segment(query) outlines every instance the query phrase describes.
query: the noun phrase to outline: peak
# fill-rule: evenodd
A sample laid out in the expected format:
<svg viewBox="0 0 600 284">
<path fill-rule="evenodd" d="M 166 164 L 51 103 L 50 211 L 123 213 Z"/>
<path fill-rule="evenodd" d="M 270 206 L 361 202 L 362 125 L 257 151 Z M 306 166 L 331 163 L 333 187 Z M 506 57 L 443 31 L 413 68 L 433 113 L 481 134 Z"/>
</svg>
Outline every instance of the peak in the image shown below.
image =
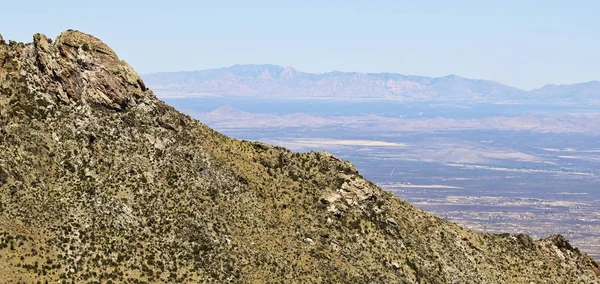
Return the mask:
<svg viewBox="0 0 600 284">
<path fill-rule="evenodd" d="M 109 47 L 99 39 L 93 36 L 79 31 L 73 30 L 68 30 L 61 33 L 56 39 L 58 45 L 66 46 L 77 49 L 81 48 L 85 51 L 103 54 L 116 61 L 120 60 L 119 59 L 115 52 Z M 35 34 L 34 39 L 35 41 Z"/>
<path fill-rule="evenodd" d="M 239 64 L 226 68 L 226 69 L 238 75 L 243 76 L 255 77 L 259 76 L 264 73 L 267 72 L 274 74 L 279 74 L 283 68 L 275 65 L 265 64 L 261 65 L 247 64 Z"/>
<path fill-rule="evenodd" d="M 98 38 L 82 32 L 73 30 L 68 30 L 61 33 L 54 42 L 41 33 L 34 34 L 32 43 L 23 45 L 9 45 L 4 51 L 0 50 L 0 61 L 8 62 L 13 61 L 20 64 L 5 64 L 0 69 L 0 74 L 10 74 L 24 79 L 16 81 L 26 85 L 26 89 L 37 92 L 50 104 L 78 104 L 120 111 L 146 96 L 153 96 L 146 88 L 141 78 L 126 62 L 122 61 L 112 49 Z M 0 75 L 0 84 L 4 81 Z"/>
<path fill-rule="evenodd" d="M 281 72 L 280 77 L 285 78 L 292 78 L 296 76 L 299 72 L 298 70 L 293 68 L 294 67 L 287 66 L 289 67 L 285 67 Z"/>
<path fill-rule="evenodd" d="M 600 264 L 574 248 L 561 235 L 540 241 L 521 235 L 493 235 L 470 231 L 414 207 L 364 179 L 350 163 L 320 152 L 294 153 L 279 147 L 228 138 L 172 108 L 160 104 L 144 86 L 138 75 L 105 44 L 95 37 L 76 31 L 65 31 L 54 42 L 41 34 L 34 35 L 33 44 L 0 44 L 0 185 L 0 264 L 4 281 L 10 283 L 28 279 L 46 281 L 178 283 L 231 282 L 242 283 L 287 282 L 380 283 L 529 283 L 533 282 L 580 283 L 597 283 Z M 231 123 L 244 120 L 246 113 L 226 106 L 212 114 L 232 115 Z"/>
<path fill-rule="evenodd" d="M 463 78 L 455 74 L 451 74 L 443 77 L 442 78 L 447 79 L 458 80 L 456 79 L 461 79 Z"/>
<path fill-rule="evenodd" d="M 212 111 L 211 114 L 227 114 L 238 113 L 242 113 L 244 112 L 230 105 L 224 105 L 226 106 L 222 106 Z"/>
<path fill-rule="evenodd" d="M 213 118 L 219 117 L 224 118 L 235 118 L 236 120 L 240 119 L 242 120 L 247 118 L 252 115 L 252 114 L 239 109 L 234 107 L 230 105 L 226 105 L 218 108 L 210 112 L 209 115 Z"/>
</svg>

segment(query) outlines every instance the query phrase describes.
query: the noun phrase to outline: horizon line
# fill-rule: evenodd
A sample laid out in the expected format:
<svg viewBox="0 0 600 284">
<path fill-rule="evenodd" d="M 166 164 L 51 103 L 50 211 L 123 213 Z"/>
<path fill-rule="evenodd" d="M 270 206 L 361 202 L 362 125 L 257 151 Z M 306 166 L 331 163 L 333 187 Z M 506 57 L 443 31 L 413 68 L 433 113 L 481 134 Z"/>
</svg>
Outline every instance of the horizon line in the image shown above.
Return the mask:
<svg viewBox="0 0 600 284">
<path fill-rule="evenodd" d="M 334 70 L 323 72 L 309 72 L 303 71 L 292 66 L 285 66 L 276 64 L 266 63 L 262 64 L 258 63 L 243 63 L 241 64 L 236 64 L 220 67 L 215 67 L 202 69 L 169 71 L 161 71 L 140 73 L 141 77 L 151 75 L 169 73 L 191 73 L 205 71 L 224 69 L 230 69 L 237 66 L 269 66 L 278 67 L 284 69 L 290 68 L 301 73 L 318 75 L 334 73 L 355 74 L 375 75 L 388 74 L 399 75 L 409 77 L 417 77 L 434 79 L 438 79 L 455 76 L 462 79 L 491 82 L 499 84 L 526 92 L 538 90 L 546 87 L 557 86 L 555 87 L 566 86 L 571 86 L 575 85 L 593 83 L 597 82 L 600 83 L 600 79 L 597 80 L 583 81 L 571 83 L 548 83 L 536 88 L 526 89 L 520 88 L 491 79 L 477 78 L 465 77 L 454 73 L 443 76 L 431 76 L 410 74 L 410 75 L 394 72 L 370 72 L 348 71 Z"/>
</svg>

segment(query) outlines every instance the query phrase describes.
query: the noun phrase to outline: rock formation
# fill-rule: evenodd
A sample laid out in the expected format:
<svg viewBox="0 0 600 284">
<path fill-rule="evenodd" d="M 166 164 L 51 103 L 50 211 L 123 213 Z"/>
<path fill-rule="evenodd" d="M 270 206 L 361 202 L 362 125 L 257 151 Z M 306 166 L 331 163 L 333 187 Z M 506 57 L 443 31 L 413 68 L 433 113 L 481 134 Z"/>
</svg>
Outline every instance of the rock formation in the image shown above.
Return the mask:
<svg viewBox="0 0 600 284">
<path fill-rule="evenodd" d="M 523 235 L 498 235 L 473 232 L 415 208 L 362 178 L 354 166 L 327 153 L 294 153 L 282 148 L 225 137 L 158 100 L 146 87 L 136 72 L 100 40 L 78 31 L 65 31 L 53 42 L 38 33 L 30 44 L 0 41 L 0 275 L 8 282 L 137 283 L 159 282 L 180 283 L 214 282 L 275 283 L 593 283 L 599 282 L 599 264 L 559 235 L 537 241 Z"/>
</svg>

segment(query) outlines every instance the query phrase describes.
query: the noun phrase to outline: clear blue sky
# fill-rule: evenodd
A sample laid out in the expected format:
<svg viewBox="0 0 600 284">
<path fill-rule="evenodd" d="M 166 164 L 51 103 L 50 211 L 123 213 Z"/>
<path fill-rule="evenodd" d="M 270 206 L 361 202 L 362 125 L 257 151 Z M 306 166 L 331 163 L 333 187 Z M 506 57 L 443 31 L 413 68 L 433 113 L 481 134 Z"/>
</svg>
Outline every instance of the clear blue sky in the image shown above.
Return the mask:
<svg viewBox="0 0 600 284">
<path fill-rule="evenodd" d="M 97 36 L 108 44 L 140 73 L 205 69 L 244 63 L 267 63 L 293 67 L 308 72 L 324 72 L 333 70 L 365 72 L 390 72 L 428 76 L 441 76 L 456 74 L 464 77 L 490 79 L 525 89 L 535 88 L 550 83 L 562 84 L 600 79 L 600 1 L 482 1 L 311 1 L 191 1 L 33 1 L 6 1 L 2 6 L 0 34 L 6 39 L 29 42 L 36 31 L 54 37 L 67 28 L 77 29 Z"/>
</svg>

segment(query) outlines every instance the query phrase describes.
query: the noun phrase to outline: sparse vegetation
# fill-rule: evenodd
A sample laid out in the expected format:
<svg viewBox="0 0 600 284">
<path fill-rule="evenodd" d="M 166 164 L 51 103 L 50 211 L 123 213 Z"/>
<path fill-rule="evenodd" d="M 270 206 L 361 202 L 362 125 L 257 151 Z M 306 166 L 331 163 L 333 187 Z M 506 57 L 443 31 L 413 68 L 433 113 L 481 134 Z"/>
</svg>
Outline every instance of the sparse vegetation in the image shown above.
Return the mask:
<svg viewBox="0 0 600 284">
<path fill-rule="evenodd" d="M 136 73 L 99 40 L 79 32 L 67 31 L 53 43 L 41 35 L 36 35 L 32 44 L 0 44 L 0 195 L 0 273 L 7 281 L 64 283 L 239 282 L 429 283 L 456 282 L 460 283 L 545 281 L 591 283 L 598 280 L 598 264 L 557 236 L 538 241 L 526 237 L 475 233 L 421 211 L 381 190 L 362 178 L 353 166 L 326 153 L 294 153 L 279 147 L 230 139 L 178 112 L 158 100 L 144 87 Z"/>
</svg>

